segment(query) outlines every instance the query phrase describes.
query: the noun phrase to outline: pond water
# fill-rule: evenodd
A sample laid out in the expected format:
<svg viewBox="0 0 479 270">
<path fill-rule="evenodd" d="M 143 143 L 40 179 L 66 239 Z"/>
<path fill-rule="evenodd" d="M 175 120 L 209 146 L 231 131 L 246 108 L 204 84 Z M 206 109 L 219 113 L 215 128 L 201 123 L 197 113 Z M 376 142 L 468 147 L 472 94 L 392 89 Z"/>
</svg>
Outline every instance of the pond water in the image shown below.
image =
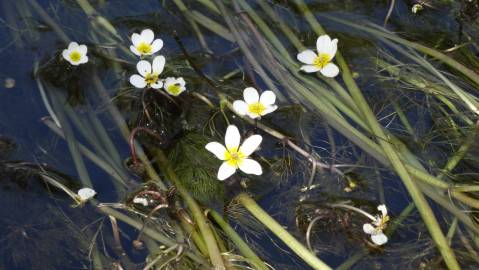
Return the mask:
<svg viewBox="0 0 479 270">
<path fill-rule="evenodd" d="M 479 269 L 479 230 L 475 208 L 479 207 L 477 174 L 479 157 L 476 125 L 479 82 L 479 0 L 445 0 L 237 1 L 19 0 L 0 2 L 0 206 L 0 269 L 207 269 L 224 264 L 227 269 L 329 269 L 411 269 Z M 164 89 L 138 88 L 129 83 L 140 57 L 130 51 L 132 34 L 150 28 L 164 43 L 158 54 L 166 57 L 166 65 L 159 78 L 184 77 L 187 90 L 176 97 Z M 228 125 L 235 124 L 243 138 L 257 133 L 263 137 L 261 145 L 251 156 L 262 166 L 262 175 L 239 172 L 221 182 L 216 178 L 221 161 L 204 148 L 211 141 L 223 142 Z M 316 49 L 316 39 L 323 32 L 338 40 L 339 53 L 331 61 L 339 66 L 339 75 L 334 78 L 302 71 L 296 54 L 306 49 Z M 242 98 L 245 87 L 274 91 L 278 110 L 255 120 L 235 114 L 232 102 Z M 382 227 L 389 241 L 379 246 L 362 227 L 380 216 L 377 206 L 384 204 L 388 210 L 387 226 Z M 72 40 L 88 47 L 88 63 L 73 66 L 61 56 Z M 244 197 L 251 198 L 299 242 L 281 236 L 264 214 L 256 215 Z M 267 266 L 256 264 L 233 236 L 239 236 Z M 95 189 L 96 197 L 82 203 L 76 193 L 84 186 Z M 237 234 L 232 234 L 213 214 L 218 212 Z M 222 263 L 215 262 L 213 245 L 219 248 Z M 146 199 L 148 206 L 133 202 L 138 198 Z M 149 62 L 154 56 L 143 56 Z"/>
</svg>

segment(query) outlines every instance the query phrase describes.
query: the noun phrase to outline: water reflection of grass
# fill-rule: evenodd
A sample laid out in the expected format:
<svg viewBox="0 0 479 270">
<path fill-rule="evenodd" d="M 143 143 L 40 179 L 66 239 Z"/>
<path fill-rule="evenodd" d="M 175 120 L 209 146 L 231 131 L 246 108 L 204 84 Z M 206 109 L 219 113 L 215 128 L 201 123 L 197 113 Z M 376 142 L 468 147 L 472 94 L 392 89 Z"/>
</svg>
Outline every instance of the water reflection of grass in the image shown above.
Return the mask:
<svg viewBox="0 0 479 270">
<path fill-rule="evenodd" d="M 211 264 L 219 269 L 248 268 L 267 269 L 265 250 L 257 250 L 258 243 L 249 243 L 218 213 L 208 208 L 222 208 L 223 195 L 227 201 L 226 216 L 241 225 L 241 218 L 235 218 L 235 213 L 251 221 L 243 226 L 253 234 L 261 222 L 300 258 L 315 269 L 329 269 L 301 240 L 293 237 L 294 229 L 285 230 L 241 190 L 261 197 L 284 186 L 290 187 L 289 200 L 280 203 L 277 212 L 291 219 L 291 208 L 307 205 L 308 199 L 316 195 L 318 186 L 328 194 L 351 192 L 356 207 L 372 208 L 377 193 L 381 204 L 402 193 L 383 183 L 400 179 L 412 201 L 392 222 L 386 234 L 401 234 L 403 221 L 418 210 L 419 216 L 413 230 L 430 233 L 424 242 L 429 247 L 433 242 L 441 256 L 437 256 L 431 247 L 420 254 L 430 257 L 431 264 L 444 264 L 452 270 L 474 259 L 477 247 L 474 237 L 479 231 L 475 217 L 464 209 L 474 210 L 479 207 L 475 192 L 479 187 L 469 178 L 455 173 L 468 170 L 468 160 L 477 160 L 471 149 L 475 146 L 478 103 L 474 88 L 479 84 L 477 72 L 442 52 L 402 38 L 372 24 L 353 23 L 330 16 L 325 19 L 368 34 L 367 38 L 355 36 L 373 49 L 378 41 L 386 53 L 369 61 L 362 59 L 362 63 L 378 67 L 381 78 L 364 75 L 372 69 L 351 67 L 349 58 L 340 53 L 335 58 L 341 70 L 341 80 L 301 74 L 294 55 L 312 44 L 304 42 L 295 27 L 299 22 L 318 36 L 326 32 L 304 1 L 293 1 L 290 6 L 275 6 L 265 1 L 249 2 L 241 0 L 230 3 L 204 0 L 195 4 L 174 0 L 205 53 L 214 51 L 212 40 L 226 42 L 234 49 L 229 53 L 244 56 L 244 65 L 220 72 L 224 77 L 204 72 L 204 67 L 228 58 L 190 54 L 178 34 L 173 35 L 182 52 L 165 72 L 173 75 L 180 71 L 188 77 L 189 96 L 173 99 L 145 90 L 139 93 L 115 84 L 116 96 L 112 97 L 101 77 L 106 71 L 117 81 L 124 81 L 124 69 L 130 68 L 126 43 L 117 25 L 105 17 L 86 0 L 76 0 L 82 11 L 91 18 L 88 30 L 96 63 L 75 72 L 62 72 L 61 64 L 55 59 L 41 65 L 36 75 L 46 104 L 53 120 L 45 119 L 47 125 L 66 140 L 81 182 L 86 186 L 95 186 L 98 179 L 91 179 L 83 158 L 87 158 L 110 175 L 119 198 L 139 186 L 142 180 L 154 186 L 152 192 L 165 191 L 174 186 L 178 193 L 160 210 L 138 209 L 128 200 L 110 204 L 92 202 L 99 210 L 142 231 L 141 239 L 148 251 L 147 268 L 192 269 Z M 228 188 L 239 191 L 223 194 L 223 186 L 214 178 L 216 162 L 202 147 L 210 138 L 217 138 L 229 123 L 237 123 L 249 131 L 262 132 L 271 142 L 260 159 L 270 180 L 259 177 L 235 178 Z M 254 84 L 258 80 L 276 93 L 282 104 L 289 102 L 301 104 L 299 114 L 313 121 L 320 119 L 325 130 L 324 150 L 315 147 L 317 129 L 303 129 L 303 124 L 262 121 L 258 123 L 234 115 L 231 103 L 245 85 L 238 75 L 243 73 Z M 135 163 L 137 175 L 129 174 L 107 128 L 97 116 L 96 107 L 105 110 L 125 139 L 131 143 L 141 163 Z M 371 251 L 382 251 L 358 236 L 358 224 L 345 222 L 340 230 L 355 236 L 350 241 L 365 243 L 339 269 L 349 268 Z M 314 214 L 334 218 L 360 218 L 352 214 L 325 210 L 328 204 L 345 196 L 328 196 L 316 204 L 306 218 L 299 216 L 306 223 L 316 220 Z M 32 8 L 65 43 L 69 41 L 68 33 L 33 0 Z M 367 90 L 362 78 L 393 87 L 402 87 L 391 94 L 382 89 Z M 145 132 L 130 137 L 130 130 L 140 126 L 152 130 L 156 135 L 151 137 Z M 77 94 L 78 107 L 64 89 L 73 89 L 76 94 L 88 87 L 92 93 Z M 297 182 L 275 181 L 278 175 L 294 175 Z M 317 237 L 335 223 L 322 222 Z M 105 265 L 109 261 L 97 255 L 95 265 Z M 439 68 L 441 63 L 457 76 L 451 76 Z M 392 244 L 383 250 L 390 252 L 401 246 Z M 266 196 L 279 201 L 284 193 Z M 473 62 L 478 58 L 469 53 L 465 56 Z M 289 20 L 279 14 L 285 12 L 295 19 Z M 356 200 L 355 196 L 369 198 L 367 202 Z M 101 106 L 92 101 L 92 96 L 100 100 Z M 396 174 L 398 178 L 392 177 L 384 171 Z M 153 220 L 143 224 L 141 218 Z M 340 39 L 340 50 L 346 49 Z M 313 237 L 309 228 L 308 238 Z"/>
</svg>

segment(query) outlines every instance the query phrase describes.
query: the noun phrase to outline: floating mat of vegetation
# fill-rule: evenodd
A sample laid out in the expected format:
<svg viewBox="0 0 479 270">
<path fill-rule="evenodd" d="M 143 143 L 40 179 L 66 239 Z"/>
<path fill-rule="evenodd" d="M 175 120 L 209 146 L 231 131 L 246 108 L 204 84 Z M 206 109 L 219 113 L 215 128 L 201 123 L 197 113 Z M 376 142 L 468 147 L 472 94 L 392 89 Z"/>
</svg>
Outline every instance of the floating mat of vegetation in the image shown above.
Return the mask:
<svg viewBox="0 0 479 270">
<path fill-rule="evenodd" d="M 1 103 L 0 133 L 0 269 L 292 269 L 479 269 L 479 180 L 478 122 L 479 112 L 479 0 L 302 1 L 201 0 L 197 1 L 18 0 L 1 2 L 0 17 Z"/>
</svg>

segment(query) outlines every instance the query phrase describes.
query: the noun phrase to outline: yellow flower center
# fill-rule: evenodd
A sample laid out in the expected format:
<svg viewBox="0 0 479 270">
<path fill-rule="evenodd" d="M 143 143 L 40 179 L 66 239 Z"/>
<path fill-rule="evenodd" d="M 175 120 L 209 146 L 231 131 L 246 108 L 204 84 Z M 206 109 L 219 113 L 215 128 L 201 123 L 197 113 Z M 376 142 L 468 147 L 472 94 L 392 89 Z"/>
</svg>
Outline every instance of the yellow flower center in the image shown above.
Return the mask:
<svg viewBox="0 0 479 270">
<path fill-rule="evenodd" d="M 81 56 L 80 52 L 79 52 L 75 50 L 71 52 L 69 56 L 71 61 L 76 62 L 80 61 L 81 57 Z"/>
<path fill-rule="evenodd" d="M 313 65 L 316 66 L 321 69 L 325 67 L 330 61 L 332 58 L 329 54 L 325 53 L 319 53 L 317 57 L 313 60 Z"/>
<path fill-rule="evenodd" d="M 159 74 L 155 73 L 147 73 L 144 78 L 145 82 L 150 86 L 158 81 L 159 77 Z"/>
<path fill-rule="evenodd" d="M 240 151 L 239 151 L 237 147 L 235 148 L 231 148 L 224 152 L 226 153 L 224 154 L 225 160 L 230 166 L 235 166 L 233 167 L 238 168 L 240 164 L 241 165 L 243 161 L 246 156 Z"/>
<path fill-rule="evenodd" d="M 248 109 L 249 113 L 259 116 L 261 116 L 265 110 L 267 108 L 264 105 L 259 102 L 257 102 L 248 105 Z"/>
<path fill-rule="evenodd" d="M 171 84 L 167 86 L 167 90 L 170 94 L 174 95 L 178 95 L 181 90 L 181 86 L 178 84 Z"/>
<path fill-rule="evenodd" d="M 389 220 L 390 219 L 388 215 L 382 217 L 381 218 L 377 224 L 375 224 L 376 226 L 376 231 L 378 232 L 382 231 L 387 227 L 387 223 Z"/>
<path fill-rule="evenodd" d="M 152 51 L 152 46 L 149 44 L 144 42 L 140 42 L 137 46 L 138 47 L 136 47 L 138 51 L 142 54 L 150 54 Z"/>
</svg>

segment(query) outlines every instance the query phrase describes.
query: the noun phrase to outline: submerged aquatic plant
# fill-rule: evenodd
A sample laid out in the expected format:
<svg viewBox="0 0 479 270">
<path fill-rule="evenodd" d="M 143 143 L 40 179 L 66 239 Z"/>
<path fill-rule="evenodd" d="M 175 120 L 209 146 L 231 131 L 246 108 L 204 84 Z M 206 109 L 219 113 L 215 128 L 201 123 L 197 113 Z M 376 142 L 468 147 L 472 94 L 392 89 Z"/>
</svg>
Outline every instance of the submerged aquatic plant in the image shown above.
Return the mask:
<svg viewBox="0 0 479 270">
<path fill-rule="evenodd" d="M 262 135 L 252 135 L 245 140 L 241 146 L 240 145 L 241 136 L 237 127 L 231 124 L 227 129 L 225 137 L 225 146 L 217 142 L 211 142 L 206 145 L 205 148 L 216 156 L 220 160 L 224 161 L 218 171 L 217 178 L 222 181 L 233 175 L 236 171 L 238 169 L 248 174 L 261 175 L 262 171 L 261 165 L 256 161 L 248 157 L 258 148 L 262 141 Z"/>
<path fill-rule="evenodd" d="M 62 55 L 64 59 L 68 61 L 71 65 L 75 65 L 75 66 L 86 63 L 88 62 L 88 58 L 87 53 L 88 50 L 86 45 L 80 45 L 76 42 L 70 42 L 67 49 L 63 50 Z"/>
<path fill-rule="evenodd" d="M 152 64 L 146 60 L 142 60 L 137 63 L 136 67 L 139 74 L 135 74 L 130 77 L 130 83 L 137 88 L 141 88 L 150 87 L 156 89 L 160 89 L 163 85 L 163 81 L 158 77 L 163 71 L 165 65 L 165 61 L 166 61 L 165 57 L 160 55 L 161 56 L 156 56 L 153 60 Z"/>
<path fill-rule="evenodd" d="M 162 39 L 154 39 L 154 32 L 150 29 L 144 29 L 140 34 L 136 33 L 132 33 L 131 40 L 133 44 L 130 46 L 130 50 L 136 55 L 142 57 L 142 56 L 155 54 L 157 52 L 162 49 L 163 45 Z"/>
<path fill-rule="evenodd" d="M 336 77 L 339 73 L 339 68 L 335 64 L 331 62 L 335 55 L 337 51 L 337 47 L 338 39 L 332 39 L 327 35 L 321 35 L 317 40 L 316 45 L 317 49 L 317 53 L 311 50 L 307 50 L 303 51 L 297 55 L 297 59 L 307 65 L 304 65 L 300 69 L 308 73 L 319 72 L 327 77 Z"/>
<path fill-rule="evenodd" d="M 267 91 L 263 92 L 260 96 L 257 90 L 253 87 L 249 87 L 244 89 L 243 93 L 244 101 L 240 100 L 234 101 L 233 106 L 236 112 L 241 115 L 247 115 L 253 119 L 259 118 L 274 111 L 278 108 L 275 104 L 276 96 L 273 91 Z"/>
</svg>

